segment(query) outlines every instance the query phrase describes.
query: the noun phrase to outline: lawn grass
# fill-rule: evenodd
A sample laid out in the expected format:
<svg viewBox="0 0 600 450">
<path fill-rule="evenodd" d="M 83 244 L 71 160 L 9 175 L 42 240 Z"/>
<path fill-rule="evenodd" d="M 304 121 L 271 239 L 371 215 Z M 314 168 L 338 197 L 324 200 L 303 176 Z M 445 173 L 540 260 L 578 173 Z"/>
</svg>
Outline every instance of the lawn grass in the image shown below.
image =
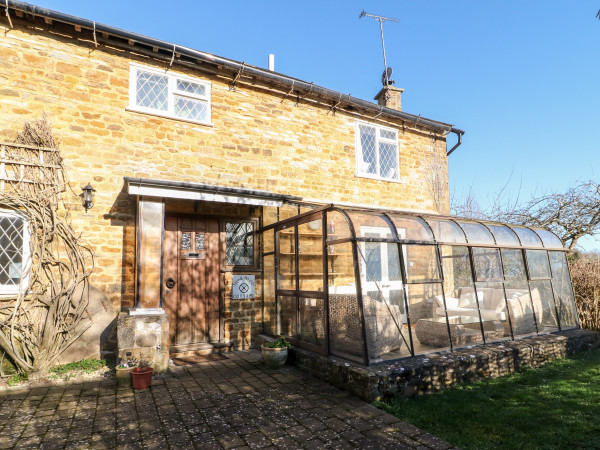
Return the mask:
<svg viewBox="0 0 600 450">
<path fill-rule="evenodd" d="M 538 369 L 529 369 L 519 373 L 445 390 L 432 395 L 426 395 L 408 399 L 398 399 L 377 405 L 397 417 L 464 449 L 547 449 L 600 448 L 600 350 L 582 352 L 574 357 L 558 360 Z"/>
</svg>

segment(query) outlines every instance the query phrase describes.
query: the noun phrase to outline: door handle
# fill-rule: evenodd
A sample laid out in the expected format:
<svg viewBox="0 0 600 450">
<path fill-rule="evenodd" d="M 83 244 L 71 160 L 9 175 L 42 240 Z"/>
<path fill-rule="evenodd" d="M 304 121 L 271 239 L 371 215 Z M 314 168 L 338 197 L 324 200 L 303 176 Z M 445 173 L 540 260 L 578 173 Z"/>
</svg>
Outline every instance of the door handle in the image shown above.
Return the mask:
<svg viewBox="0 0 600 450">
<path fill-rule="evenodd" d="M 168 289 L 172 289 L 174 288 L 176 284 L 176 280 L 172 277 L 169 277 L 166 282 L 166 286 Z"/>
</svg>

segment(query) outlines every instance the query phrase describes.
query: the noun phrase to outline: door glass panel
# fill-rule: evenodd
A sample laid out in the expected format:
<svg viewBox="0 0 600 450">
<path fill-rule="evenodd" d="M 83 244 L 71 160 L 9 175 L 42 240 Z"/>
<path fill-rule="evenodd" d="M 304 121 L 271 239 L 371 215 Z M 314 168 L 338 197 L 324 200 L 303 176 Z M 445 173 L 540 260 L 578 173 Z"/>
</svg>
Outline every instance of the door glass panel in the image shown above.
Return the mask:
<svg viewBox="0 0 600 450">
<path fill-rule="evenodd" d="M 299 289 L 305 291 L 323 291 L 323 247 L 322 222 L 320 218 L 319 220 L 298 225 L 298 235 L 299 243 L 298 247 L 299 271 Z"/>
<path fill-rule="evenodd" d="M 292 290 L 296 290 L 296 276 L 295 241 L 294 227 L 276 232 L 279 243 L 279 268 L 277 276 L 278 278 L 278 289 Z"/>
<path fill-rule="evenodd" d="M 192 247 L 191 243 L 191 239 L 192 233 L 190 232 L 183 232 L 185 233 L 181 233 L 181 249 L 184 250 L 190 250 Z"/>
<path fill-rule="evenodd" d="M 198 250 L 205 250 L 205 233 L 196 232 L 196 236 L 195 249 Z"/>
</svg>

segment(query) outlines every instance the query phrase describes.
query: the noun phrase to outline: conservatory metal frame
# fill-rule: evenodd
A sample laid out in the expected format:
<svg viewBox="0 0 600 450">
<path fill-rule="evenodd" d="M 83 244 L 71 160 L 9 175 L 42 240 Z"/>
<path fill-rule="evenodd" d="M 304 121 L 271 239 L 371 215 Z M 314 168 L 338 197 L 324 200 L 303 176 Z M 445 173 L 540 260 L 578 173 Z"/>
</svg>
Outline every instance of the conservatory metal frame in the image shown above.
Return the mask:
<svg viewBox="0 0 600 450">
<path fill-rule="evenodd" d="M 416 356 L 411 317 L 409 286 L 430 284 L 439 286 L 443 300 L 450 350 L 461 347 L 453 344 L 444 288 L 445 277 L 443 267 L 442 246 L 459 246 L 467 248 L 471 279 L 476 301 L 483 346 L 486 342 L 477 284 L 482 282 L 478 278 L 474 255 L 474 248 L 498 249 L 502 278 L 496 281 L 502 285 L 511 340 L 517 338 L 514 333 L 512 319 L 508 312 L 507 281 L 502 250 L 520 250 L 525 271 L 535 326 L 535 334 L 542 334 L 533 304 L 532 281 L 550 280 L 552 299 L 558 330 L 579 327 L 579 321 L 575 313 L 575 326 L 562 326 L 549 251 L 567 252 L 556 235 L 544 229 L 511 225 L 488 221 L 465 219 L 457 217 L 423 214 L 397 211 L 337 206 L 332 204 L 318 207 L 285 219 L 263 226 L 260 230 L 263 246 L 265 233 L 273 232 L 274 250 L 266 252 L 261 248 L 262 265 L 264 269 L 264 257 L 274 256 L 276 335 L 281 335 L 280 297 L 322 299 L 325 316 L 324 332 L 325 342 L 322 347 L 288 336 L 291 342 L 295 345 L 317 353 L 356 359 L 330 351 L 330 311 L 329 306 L 330 282 L 328 258 L 330 246 L 349 243 L 352 247 L 352 258 L 359 315 L 362 331 L 363 358 L 361 362 L 367 366 L 380 361 L 373 361 L 369 354 L 363 297 L 363 290 L 360 266 L 361 243 L 380 243 L 397 245 L 405 311 L 408 331 L 408 342 L 401 329 L 398 330 L 412 357 Z M 300 241 L 298 226 L 315 221 L 321 221 L 322 241 L 323 290 L 301 290 L 300 251 L 294 250 L 294 289 L 283 288 L 280 284 L 280 232 L 286 230 L 288 235 L 293 235 L 294 249 L 298 249 Z M 414 281 L 407 276 L 406 246 L 434 246 L 438 278 Z M 391 237 L 365 237 L 358 235 L 352 215 L 369 215 L 382 219 L 389 229 Z M 415 219 L 425 226 L 431 239 L 401 238 L 393 218 Z M 540 250 L 545 252 L 549 270 L 549 277 L 533 277 L 527 250 Z M 328 216 L 339 212 L 346 222 L 351 235 L 340 238 L 330 235 L 328 228 Z M 462 241 L 439 239 L 430 221 L 454 224 L 449 227 L 462 231 Z M 483 226 L 492 238 L 492 242 L 481 242 L 469 235 L 466 229 L 468 224 Z M 517 238 L 513 245 L 499 242 L 499 230 L 492 232 L 493 227 L 507 228 Z M 524 237 L 531 236 L 530 231 L 539 241 L 539 245 L 529 245 Z M 568 263 L 566 268 L 569 279 L 570 296 L 574 299 Z M 297 309 L 296 325 L 301 326 L 299 306 Z M 263 282 L 263 329 L 266 330 L 264 322 L 264 286 Z M 437 353 L 439 349 L 424 353 Z"/>
</svg>

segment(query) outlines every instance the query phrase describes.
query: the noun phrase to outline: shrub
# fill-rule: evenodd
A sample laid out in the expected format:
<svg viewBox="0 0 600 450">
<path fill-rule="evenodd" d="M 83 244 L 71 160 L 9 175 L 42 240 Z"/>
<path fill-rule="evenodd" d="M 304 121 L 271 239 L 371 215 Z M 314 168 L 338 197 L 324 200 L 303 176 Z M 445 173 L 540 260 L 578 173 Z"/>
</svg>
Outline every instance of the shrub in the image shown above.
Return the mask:
<svg viewBox="0 0 600 450">
<path fill-rule="evenodd" d="M 598 331 L 600 331 L 600 259 L 582 257 L 570 262 L 570 270 L 580 323 L 582 328 Z"/>
</svg>

